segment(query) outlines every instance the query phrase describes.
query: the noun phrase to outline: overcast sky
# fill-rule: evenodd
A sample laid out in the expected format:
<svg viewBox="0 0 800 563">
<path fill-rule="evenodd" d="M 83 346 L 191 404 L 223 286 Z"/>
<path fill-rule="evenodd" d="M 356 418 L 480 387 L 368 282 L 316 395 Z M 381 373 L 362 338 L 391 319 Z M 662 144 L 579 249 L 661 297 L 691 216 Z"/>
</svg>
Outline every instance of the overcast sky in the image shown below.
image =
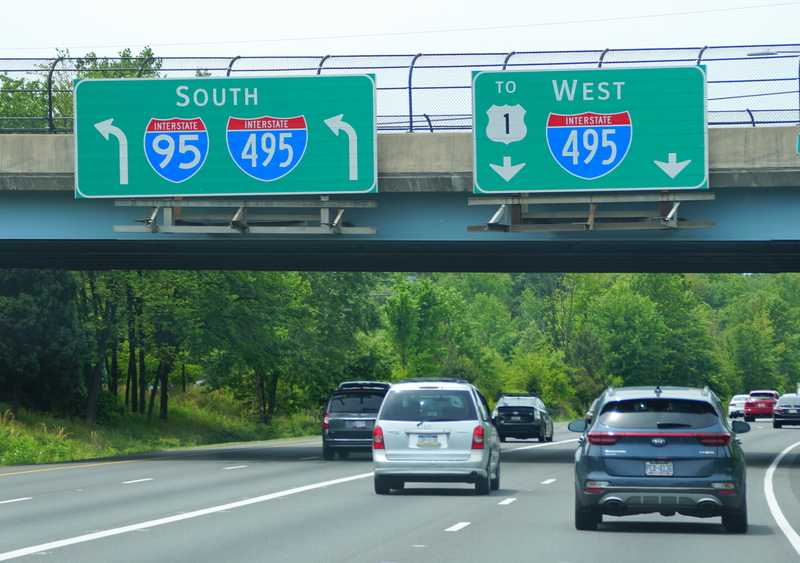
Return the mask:
<svg viewBox="0 0 800 563">
<path fill-rule="evenodd" d="M 618 0 L 405 0 L 391 2 L 384 0 L 231 0 L 139 0 L 132 2 L 101 0 L 6 1 L 0 9 L 0 58 L 54 57 L 57 49 L 68 49 L 74 57 L 92 51 L 102 56 L 113 56 L 127 46 L 137 55 L 146 44 L 159 56 L 357 55 L 362 54 L 503 53 L 511 51 L 557 51 L 643 48 L 791 44 L 800 43 L 800 1 L 762 0 L 673 0 L 665 2 Z"/>
</svg>

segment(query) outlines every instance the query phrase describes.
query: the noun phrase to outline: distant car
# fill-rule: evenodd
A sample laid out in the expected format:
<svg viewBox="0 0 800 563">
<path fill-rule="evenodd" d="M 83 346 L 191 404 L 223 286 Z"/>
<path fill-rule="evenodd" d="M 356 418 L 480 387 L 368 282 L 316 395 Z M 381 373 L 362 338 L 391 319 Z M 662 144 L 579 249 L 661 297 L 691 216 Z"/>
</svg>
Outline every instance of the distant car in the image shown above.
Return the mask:
<svg viewBox="0 0 800 563">
<path fill-rule="evenodd" d="M 476 387 L 464 381 L 449 379 L 432 380 L 411 380 L 394 384 L 387 394 L 379 412 L 373 434 L 374 489 L 377 494 L 389 494 L 392 489 L 404 489 L 406 482 L 463 483 L 474 483 L 477 495 L 488 495 L 491 490 L 498 490 L 500 481 L 500 439 L 491 418 L 486 400 Z"/>
<path fill-rule="evenodd" d="M 369 452 L 372 446 L 372 433 L 376 416 L 386 393 L 391 386 L 389 383 L 372 381 L 351 381 L 342 383 L 330 393 L 325 405 L 322 421 L 322 443 L 323 459 L 332 461 L 337 453 L 342 460 L 348 458 L 350 452 L 362 451 Z"/>
<path fill-rule="evenodd" d="M 548 410 L 544 403 L 538 394 L 528 393 L 526 394 L 504 394 L 499 398 L 491 417 L 495 424 L 501 441 L 505 441 L 509 437 L 519 439 L 538 438 L 539 442 L 553 441 L 553 430 L 552 411 Z"/>
<path fill-rule="evenodd" d="M 745 403 L 743 416 L 745 422 L 751 422 L 758 418 L 771 418 L 774 405 L 777 401 L 779 396 L 778 392 L 773 390 L 755 390 L 750 392 L 747 400 Z"/>
<path fill-rule="evenodd" d="M 739 394 L 733 396 L 729 402 L 728 411 L 728 417 L 733 418 L 742 417 L 744 413 L 744 404 L 748 398 L 748 394 Z"/>
<path fill-rule="evenodd" d="M 800 394 L 796 393 L 789 393 L 781 396 L 778 400 L 773 409 L 773 428 L 780 428 L 784 425 L 800 425 Z"/>
<path fill-rule="evenodd" d="M 748 529 L 744 454 L 735 434 L 750 431 L 750 425 L 739 420 L 729 423 L 719 399 L 708 388 L 700 389 L 681 387 L 624 387 L 609 389 L 602 395 L 591 424 L 582 418 L 568 424 L 569 430 L 582 433 L 575 456 L 575 527 L 579 530 L 594 530 L 606 515 L 620 516 L 655 513 L 667 516 L 678 514 L 701 518 L 720 516 L 727 532 L 744 533 Z"/>
</svg>

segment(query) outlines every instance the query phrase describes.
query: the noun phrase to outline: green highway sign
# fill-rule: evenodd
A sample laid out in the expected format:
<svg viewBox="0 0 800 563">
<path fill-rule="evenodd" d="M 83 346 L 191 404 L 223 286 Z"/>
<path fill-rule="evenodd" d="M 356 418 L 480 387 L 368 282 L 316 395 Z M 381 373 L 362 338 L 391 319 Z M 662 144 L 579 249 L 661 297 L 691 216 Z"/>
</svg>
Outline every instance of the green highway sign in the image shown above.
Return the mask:
<svg viewBox="0 0 800 563">
<path fill-rule="evenodd" d="M 473 173 L 475 193 L 511 193 L 703 189 L 708 187 L 707 121 L 705 68 L 701 66 L 685 67 L 631 68 L 612 69 L 473 72 Z"/>
<path fill-rule="evenodd" d="M 171 78 L 79 80 L 74 85 L 76 168 L 75 192 L 77 198 L 116 198 L 249 195 L 352 194 L 377 192 L 377 140 L 375 82 L 373 75 L 250 78 Z"/>
</svg>

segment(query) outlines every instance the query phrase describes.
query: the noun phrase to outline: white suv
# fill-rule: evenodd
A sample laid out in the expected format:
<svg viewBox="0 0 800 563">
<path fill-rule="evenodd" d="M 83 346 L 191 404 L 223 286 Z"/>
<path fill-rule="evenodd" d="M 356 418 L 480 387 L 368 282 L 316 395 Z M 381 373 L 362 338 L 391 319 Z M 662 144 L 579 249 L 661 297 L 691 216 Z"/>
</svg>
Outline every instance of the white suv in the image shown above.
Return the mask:
<svg viewBox="0 0 800 563">
<path fill-rule="evenodd" d="M 492 421 L 486 400 L 474 385 L 459 380 L 438 379 L 434 380 L 407 380 L 394 385 L 387 393 L 378 414 L 373 433 L 374 485 L 376 494 L 388 494 L 391 489 L 402 489 L 406 482 L 457 482 L 474 483 L 477 494 L 489 494 L 490 490 L 498 490 L 500 477 L 500 440 Z"/>
</svg>

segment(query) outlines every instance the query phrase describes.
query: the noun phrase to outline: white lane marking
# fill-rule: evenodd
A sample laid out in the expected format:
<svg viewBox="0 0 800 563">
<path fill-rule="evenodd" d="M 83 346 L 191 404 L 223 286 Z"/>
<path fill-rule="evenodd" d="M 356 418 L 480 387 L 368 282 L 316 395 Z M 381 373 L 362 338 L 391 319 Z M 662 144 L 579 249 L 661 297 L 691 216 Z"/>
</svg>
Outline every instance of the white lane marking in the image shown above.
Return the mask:
<svg viewBox="0 0 800 563">
<path fill-rule="evenodd" d="M 33 498 L 31 497 L 23 497 L 25 498 L 12 499 L 10 500 L 0 501 L 0 504 L 5 504 L 23 501 L 30 500 Z"/>
<path fill-rule="evenodd" d="M 500 505 L 508 505 L 512 503 L 518 499 L 515 498 L 508 498 L 498 503 Z"/>
<path fill-rule="evenodd" d="M 800 441 L 783 450 L 770 465 L 765 475 L 764 482 L 764 489 L 768 505 L 776 522 L 782 531 L 798 554 L 800 554 L 800 537 L 787 520 L 781 510 L 775 496 L 773 488 L 773 481 L 775 470 L 784 457 L 793 449 L 798 446 Z"/>
<path fill-rule="evenodd" d="M 133 484 L 142 482 L 151 481 L 155 479 L 153 478 L 145 478 L 143 479 L 135 480 L 123 482 L 122 484 Z"/>
<path fill-rule="evenodd" d="M 573 438 L 575 439 L 564 440 L 556 442 L 556 441 L 552 442 L 538 443 L 533 445 L 525 446 L 513 449 L 503 450 L 503 452 L 512 452 L 544 447 L 552 446 L 562 444 L 573 442 L 577 442 L 579 438 Z"/>
<path fill-rule="evenodd" d="M 0 553 L 0 562 L 40 552 L 91 541 L 125 533 L 144 529 L 189 519 L 214 513 L 222 512 L 237 508 L 288 496 L 299 493 L 374 476 L 372 472 L 294 488 L 232 503 L 181 514 L 108 530 L 42 544 L 8 552 Z"/>
<path fill-rule="evenodd" d="M 470 525 L 472 523 L 468 522 L 461 522 L 457 524 L 456 524 L 445 530 L 447 532 L 455 532 L 460 530 Z"/>
<path fill-rule="evenodd" d="M 556 479 L 549 479 L 544 481 L 540 484 L 544 485 L 547 485 L 552 483 L 556 481 Z"/>
<path fill-rule="evenodd" d="M 245 465 L 241 465 L 240 466 L 236 466 L 226 467 L 222 469 L 224 470 L 231 470 L 244 468 L 248 467 Z"/>
</svg>

